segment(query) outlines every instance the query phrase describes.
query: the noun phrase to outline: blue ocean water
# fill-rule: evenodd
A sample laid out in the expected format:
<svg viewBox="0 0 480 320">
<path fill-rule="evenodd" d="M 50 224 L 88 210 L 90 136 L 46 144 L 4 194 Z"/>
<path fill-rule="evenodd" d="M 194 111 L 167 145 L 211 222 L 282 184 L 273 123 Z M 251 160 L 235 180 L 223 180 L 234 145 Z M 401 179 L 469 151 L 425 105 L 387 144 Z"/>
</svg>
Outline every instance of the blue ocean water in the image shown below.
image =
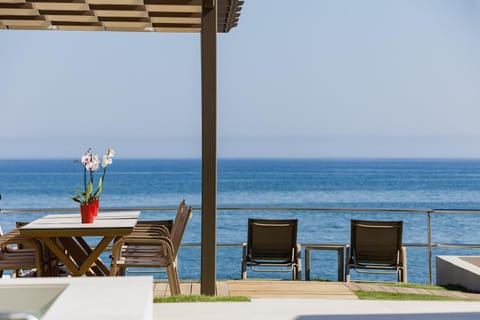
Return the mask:
<svg viewBox="0 0 480 320">
<path fill-rule="evenodd" d="M 291 159 L 235 160 L 218 161 L 218 207 L 277 207 L 380 208 L 480 209 L 480 160 L 453 160 L 379 159 L 369 160 L 335 159 L 309 160 Z M 101 202 L 101 207 L 176 207 L 182 198 L 194 207 L 199 207 L 201 200 L 201 160 L 115 160 L 106 177 Z M 243 211 L 219 211 L 217 219 L 217 243 L 241 243 L 246 241 L 247 218 L 295 218 L 299 220 L 298 241 L 305 243 L 349 243 L 350 219 L 404 220 L 404 243 L 427 243 L 427 215 L 412 213 L 370 213 L 287 211 Z M 77 208 L 76 204 L 70 199 L 75 189 L 83 186 L 82 166 L 72 160 L 0 160 L 0 209 L 30 208 Z M 437 243 L 479 243 L 480 215 L 432 215 L 432 242 Z M 217 251 L 217 279 L 240 278 L 241 247 L 219 247 Z M 410 282 L 428 283 L 428 258 L 426 248 L 408 248 L 408 276 Z M 312 278 L 336 280 L 336 257 L 334 252 L 316 251 L 312 253 Z M 185 247 L 178 253 L 181 279 L 198 279 L 200 275 L 200 249 Z M 200 212 L 196 210 L 188 226 L 184 239 L 184 243 L 200 243 Z M 5 232 L 11 229 L 17 220 L 34 220 L 43 214 L 0 214 L 0 224 Z M 174 218 L 173 211 L 142 212 L 141 219 L 159 219 Z M 479 254 L 478 250 L 456 249 L 433 249 L 433 255 L 448 254 Z M 288 274 L 255 274 L 249 273 L 249 277 L 276 277 L 289 278 Z M 390 277 L 371 276 L 367 279 L 394 279 Z M 364 278 L 354 274 L 351 278 Z M 156 274 L 160 279 L 166 275 Z"/>
</svg>

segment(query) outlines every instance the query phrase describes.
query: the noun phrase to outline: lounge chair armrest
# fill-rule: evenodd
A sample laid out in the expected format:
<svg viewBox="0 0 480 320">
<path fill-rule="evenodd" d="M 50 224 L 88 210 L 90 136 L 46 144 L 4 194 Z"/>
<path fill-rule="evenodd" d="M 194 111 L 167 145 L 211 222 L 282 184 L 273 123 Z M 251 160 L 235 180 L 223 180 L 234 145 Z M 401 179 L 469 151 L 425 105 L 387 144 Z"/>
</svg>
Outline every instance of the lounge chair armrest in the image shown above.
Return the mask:
<svg viewBox="0 0 480 320">
<path fill-rule="evenodd" d="M 299 243 L 297 243 L 295 248 L 296 252 L 296 256 L 299 257 L 301 257 L 301 244 Z"/>
<path fill-rule="evenodd" d="M 407 262 L 407 250 L 405 246 L 402 246 L 401 252 L 400 261 L 401 262 L 403 267 L 406 268 Z"/>
<path fill-rule="evenodd" d="M 242 261 L 246 261 L 247 257 L 247 243 L 242 243 Z"/>
<path fill-rule="evenodd" d="M 347 263 L 348 263 L 348 262 L 351 258 L 351 253 L 352 255 L 351 248 L 350 244 L 346 244 L 345 247 L 345 255 Z"/>
</svg>

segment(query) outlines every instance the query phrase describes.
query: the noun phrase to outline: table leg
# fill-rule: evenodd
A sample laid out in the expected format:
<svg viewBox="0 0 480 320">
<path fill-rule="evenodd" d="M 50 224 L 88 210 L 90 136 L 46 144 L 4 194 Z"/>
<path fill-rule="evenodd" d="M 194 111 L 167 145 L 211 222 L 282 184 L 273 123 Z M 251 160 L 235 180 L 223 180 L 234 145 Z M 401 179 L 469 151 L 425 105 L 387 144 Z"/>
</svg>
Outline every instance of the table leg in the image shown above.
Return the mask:
<svg viewBox="0 0 480 320">
<path fill-rule="evenodd" d="M 99 243 L 96 247 L 88 257 L 82 264 L 79 271 L 83 275 L 92 265 L 99 257 L 101 253 L 105 250 L 109 243 L 113 240 L 113 236 L 105 236 Z"/>
<path fill-rule="evenodd" d="M 85 251 L 75 239 L 70 237 L 59 237 L 58 240 L 64 247 L 69 257 L 77 266 L 77 270 L 80 270 L 80 267 L 83 263 L 89 256 L 92 253 Z M 89 276 L 93 276 L 97 275 L 101 276 L 102 274 L 101 270 L 92 265 L 91 268 L 83 273 L 78 274 L 83 275 L 85 274 Z"/>
<path fill-rule="evenodd" d="M 65 253 L 59 246 L 56 242 L 56 238 L 41 238 L 41 239 L 46 246 L 56 255 L 61 262 L 63 262 L 66 267 L 71 271 L 74 276 L 81 276 L 78 272 L 78 268 L 74 263 Z"/>
<path fill-rule="evenodd" d="M 100 258 L 99 256 L 95 262 L 96 270 L 96 274 L 101 273 L 101 275 L 109 275 L 110 270 L 107 267 Z M 77 241 L 88 254 L 89 255 L 93 254 L 91 248 L 87 243 L 82 237 L 74 237 Z"/>
<path fill-rule="evenodd" d="M 73 239 L 68 237 L 52 238 L 42 238 L 42 240 L 58 258 L 69 269 L 73 276 L 82 276 L 88 273 L 90 269 L 95 269 L 88 275 L 108 275 L 108 269 L 103 265 L 107 272 L 104 272 L 101 267 L 94 265 L 99 259 L 100 254 L 104 251 L 113 238 L 113 236 L 105 236 L 98 244 L 93 251 L 89 248 L 88 252 L 84 251 L 81 245 Z M 61 243 L 64 247 L 64 249 L 60 247 Z M 60 243 L 56 243 L 57 239 Z"/>
</svg>

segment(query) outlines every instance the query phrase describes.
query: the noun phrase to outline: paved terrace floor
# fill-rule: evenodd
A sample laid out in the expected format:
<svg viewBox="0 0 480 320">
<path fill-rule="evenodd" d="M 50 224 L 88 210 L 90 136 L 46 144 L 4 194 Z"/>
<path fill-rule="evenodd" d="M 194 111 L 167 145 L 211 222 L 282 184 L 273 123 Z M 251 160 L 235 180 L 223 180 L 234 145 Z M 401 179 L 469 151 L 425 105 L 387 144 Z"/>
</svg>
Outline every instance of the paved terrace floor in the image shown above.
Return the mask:
<svg viewBox="0 0 480 320">
<path fill-rule="evenodd" d="M 222 296 L 247 296 L 253 298 L 278 298 L 315 299 L 358 300 L 354 292 L 356 290 L 386 292 L 392 292 L 422 294 L 445 296 L 466 299 L 480 300 L 480 294 L 468 293 L 456 291 L 407 288 L 361 283 L 328 282 L 312 281 L 259 280 L 230 280 L 228 281 L 217 281 L 217 295 Z M 181 282 L 181 293 L 185 295 L 196 295 L 200 294 L 200 283 L 196 282 Z M 156 282 L 153 288 L 154 296 L 159 297 L 170 296 L 169 288 L 167 282 Z"/>
<path fill-rule="evenodd" d="M 472 294 L 459 292 L 391 287 L 360 283 L 352 283 L 305 281 L 264 281 L 248 280 L 246 281 L 221 281 L 217 283 L 217 289 L 218 295 L 241 295 L 253 297 L 251 302 L 163 303 L 154 304 L 153 316 L 155 320 L 166 319 L 185 320 L 189 319 L 202 320 L 341 320 L 467 320 L 480 319 L 480 294 Z M 479 300 L 474 302 L 468 301 L 399 301 L 377 300 L 359 300 L 352 292 L 357 289 L 373 291 L 390 291 L 412 293 L 424 293 L 436 295 L 444 295 Z M 199 282 L 183 282 L 181 286 L 182 294 L 199 294 L 200 290 Z M 154 283 L 154 296 L 160 296 L 169 295 L 167 283 Z"/>
</svg>

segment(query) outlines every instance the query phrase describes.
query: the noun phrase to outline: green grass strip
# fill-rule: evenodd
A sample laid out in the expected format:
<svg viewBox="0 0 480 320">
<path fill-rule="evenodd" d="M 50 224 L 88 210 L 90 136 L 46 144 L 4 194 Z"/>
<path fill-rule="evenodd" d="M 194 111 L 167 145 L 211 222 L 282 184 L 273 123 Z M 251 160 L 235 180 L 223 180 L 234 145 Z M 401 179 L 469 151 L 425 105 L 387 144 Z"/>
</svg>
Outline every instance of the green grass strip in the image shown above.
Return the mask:
<svg viewBox="0 0 480 320">
<path fill-rule="evenodd" d="M 415 300 L 426 301 L 430 300 L 439 301 L 437 300 L 446 301 L 471 301 L 471 299 L 465 299 L 454 297 L 442 296 L 426 294 L 418 294 L 383 292 L 379 292 L 363 291 L 359 290 L 354 292 L 359 299 L 364 300 Z"/>
<path fill-rule="evenodd" d="M 369 282 L 364 284 L 368 284 L 384 286 L 398 287 L 405 288 L 414 288 L 418 289 L 437 290 L 443 291 L 447 290 L 447 288 L 439 286 L 430 285 L 414 283 L 399 283 L 379 282 Z"/>
<path fill-rule="evenodd" d="M 158 297 L 154 299 L 154 303 L 166 303 L 187 302 L 249 302 L 251 301 L 250 297 L 240 296 L 216 296 L 194 295 L 177 295 L 179 296 Z"/>
</svg>

